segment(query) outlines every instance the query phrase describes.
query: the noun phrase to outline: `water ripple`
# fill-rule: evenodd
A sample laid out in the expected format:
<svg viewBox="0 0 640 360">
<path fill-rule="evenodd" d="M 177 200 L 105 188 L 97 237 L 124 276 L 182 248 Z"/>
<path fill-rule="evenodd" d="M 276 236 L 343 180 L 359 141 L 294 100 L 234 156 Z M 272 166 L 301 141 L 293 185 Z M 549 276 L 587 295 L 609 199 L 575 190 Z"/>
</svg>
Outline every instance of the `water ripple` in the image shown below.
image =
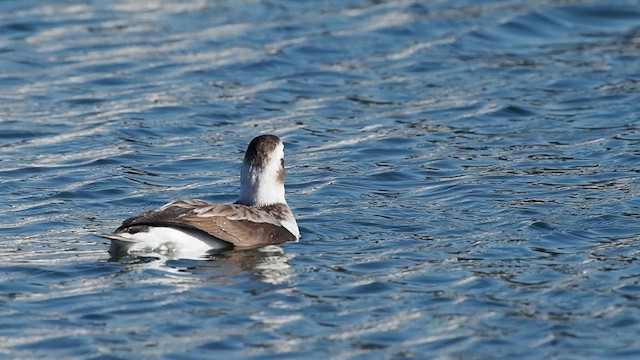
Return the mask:
<svg viewBox="0 0 640 360">
<path fill-rule="evenodd" d="M 55 358 L 152 357 L 185 358 L 221 357 L 408 358 L 456 358 L 637 357 L 638 241 L 640 237 L 638 92 L 639 18 L 636 1 L 568 1 L 417 2 L 413 0 L 389 2 L 196 1 L 149 1 L 78 4 L 34 1 L 7 2 L 0 12 L 0 99 L 0 193 L 5 206 L 0 212 L 0 320 L 0 355 L 7 358 Z M 179 198 L 202 198 L 223 203 L 236 200 L 240 163 L 246 142 L 259 133 L 274 133 L 286 140 L 288 199 L 300 223 L 302 241 L 255 250 L 225 252 L 199 261 L 162 256 L 109 259 L 107 243 L 92 234 L 116 228 L 124 217 Z"/>
</svg>

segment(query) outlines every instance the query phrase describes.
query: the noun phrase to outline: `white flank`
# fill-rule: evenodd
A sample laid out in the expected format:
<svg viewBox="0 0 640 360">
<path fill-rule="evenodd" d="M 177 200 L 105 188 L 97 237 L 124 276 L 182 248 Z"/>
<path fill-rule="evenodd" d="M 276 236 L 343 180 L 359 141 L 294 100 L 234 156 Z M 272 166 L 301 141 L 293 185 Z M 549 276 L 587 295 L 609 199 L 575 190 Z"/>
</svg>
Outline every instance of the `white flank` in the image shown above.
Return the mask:
<svg viewBox="0 0 640 360">
<path fill-rule="evenodd" d="M 298 226 L 293 214 L 289 213 L 286 217 L 281 223 L 283 227 L 287 229 L 290 232 L 298 239 L 300 238 L 300 234 Z"/>
<path fill-rule="evenodd" d="M 157 253 L 164 254 L 185 253 L 203 254 L 211 250 L 222 249 L 229 246 L 228 243 L 218 240 L 201 232 L 184 229 L 179 229 L 168 227 L 149 227 L 148 231 L 131 234 L 124 232 L 117 235 L 128 240 L 118 241 L 118 245 L 126 248 L 126 251 L 133 253 Z"/>
</svg>

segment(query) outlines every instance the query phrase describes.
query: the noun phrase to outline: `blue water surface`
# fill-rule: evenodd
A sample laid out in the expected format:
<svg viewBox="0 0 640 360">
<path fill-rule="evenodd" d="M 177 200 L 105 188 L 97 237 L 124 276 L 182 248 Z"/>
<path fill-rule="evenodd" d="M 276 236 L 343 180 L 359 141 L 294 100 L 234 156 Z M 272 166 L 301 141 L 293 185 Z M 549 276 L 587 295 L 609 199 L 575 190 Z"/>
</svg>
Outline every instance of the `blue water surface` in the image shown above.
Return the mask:
<svg viewBox="0 0 640 360">
<path fill-rule="evenodd" d="M 392 359 L 415 358 L 454 359 L 640 358 L 640 2 L 628 0 L 527 1 L 523 0 L 467 1 L 291 1 L 54 1 L 18 0 L 0 2 L 0 305 L 0 359 L 202 359 L 221 358 Z M 179 198 L 201 198 L 216 202 L 234 202 L 239 191 L 239 166 L 248 140 L 261 133 L 277 133 L 286 143 L 287 197 L 303 232 L 300 242 L 251 250 L 227 252 L 199 260 L 161 256 L 109 258 L 107 242 L 93 234 L 115 229 L 124 218 Z"/>
</svg>

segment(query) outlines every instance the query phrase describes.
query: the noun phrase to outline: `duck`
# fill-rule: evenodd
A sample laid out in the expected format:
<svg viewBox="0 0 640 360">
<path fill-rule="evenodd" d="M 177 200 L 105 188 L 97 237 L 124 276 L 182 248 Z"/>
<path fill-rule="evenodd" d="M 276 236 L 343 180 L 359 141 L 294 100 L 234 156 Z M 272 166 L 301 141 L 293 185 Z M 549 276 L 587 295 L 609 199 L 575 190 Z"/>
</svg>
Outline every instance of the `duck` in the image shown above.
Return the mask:
<svg viewBox="0 0 640 360">
<path fill-rule="evenodd" d="M 261 135 L 252 139 L 245 152 L 240 175 L 240 193 L 237 202 L 226 204 L 217 204 L 199 199 L 190 199 L 173 201 L 157 209 L 147 211 L 126 219 L 113 233 L 100 233 L 96 235 L 111 240 L 109 252 L 113 257 L 125 254 L 152 253 L 168 254 L 184 252 L 199 253 L 240 248 L 256 248 L 299 240 L 300 232 L 295 218 L 285 198 L 285 179 L 284 142 L 276 135 Z"/>
</svg>

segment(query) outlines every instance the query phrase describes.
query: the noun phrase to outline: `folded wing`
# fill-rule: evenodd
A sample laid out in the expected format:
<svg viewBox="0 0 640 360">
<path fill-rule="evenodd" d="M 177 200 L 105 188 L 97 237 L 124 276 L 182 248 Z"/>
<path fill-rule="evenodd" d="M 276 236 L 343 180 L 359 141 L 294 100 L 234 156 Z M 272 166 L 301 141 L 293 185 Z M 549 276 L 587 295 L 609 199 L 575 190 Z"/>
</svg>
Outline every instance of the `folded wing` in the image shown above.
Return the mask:
<svg viewBox="0 0 640 360">
<path fill-rule="evenodd" d="M 125 220 L 115 233 L 128 232 L 136 232 L 136 229 L 146 226 L 166 226 L 198 230 L 218 239 L 231 243 L 236 247 L 251 247 L 282 243 L 297 240 L 297 236 L 291 233 L 283 224 L 277 208 L 273 208 L 268 212 L 261 209 L 238 204 L 230 204 L 216 205 L 203 200 L 183 200 L 170 203 L 156 210 L 148 211 L 137 216 Z M 289 209 L 286 207 L 287 212 L 281 215 L 286 218 Z"/>
</svg>

